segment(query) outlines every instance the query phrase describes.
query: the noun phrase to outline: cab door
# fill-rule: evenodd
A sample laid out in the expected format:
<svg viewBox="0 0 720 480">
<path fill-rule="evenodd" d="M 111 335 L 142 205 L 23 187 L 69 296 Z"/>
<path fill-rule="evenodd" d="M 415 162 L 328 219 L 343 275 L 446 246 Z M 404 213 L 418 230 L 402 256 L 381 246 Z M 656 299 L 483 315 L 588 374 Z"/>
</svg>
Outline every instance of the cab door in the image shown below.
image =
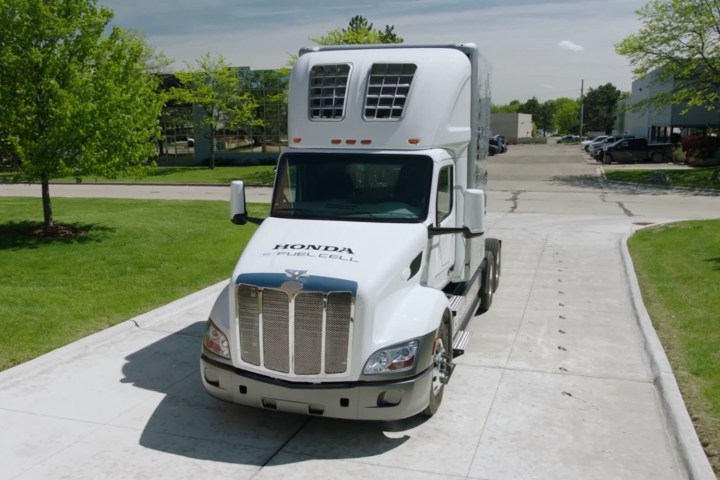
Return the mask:
<svg viewBox="0 0 720 480">
<path fill-rule="evenodd" d="M 634 162 L 633 153 L 630 144 L 629 140 L 623 140 L 617 144 L 614 152 L 612 152 L 615 160 L 619 163 L 623 163 Z"/>
<path fill-rule="evenodd" d="M 429 257 L 428 282 L 432 287 L 441 288 L 447 284 L 451 270 L 455 262 L 455 235 L 437 235 L 430 238 L 431 245 Z M 437 186 L 435 190 L 435 215 L 434 226 L 441 228 L 452 228 L 456 226 L 455 214 L 454 169 L 452 163 L 441 165 L 438 175 Z"/>
</svg>

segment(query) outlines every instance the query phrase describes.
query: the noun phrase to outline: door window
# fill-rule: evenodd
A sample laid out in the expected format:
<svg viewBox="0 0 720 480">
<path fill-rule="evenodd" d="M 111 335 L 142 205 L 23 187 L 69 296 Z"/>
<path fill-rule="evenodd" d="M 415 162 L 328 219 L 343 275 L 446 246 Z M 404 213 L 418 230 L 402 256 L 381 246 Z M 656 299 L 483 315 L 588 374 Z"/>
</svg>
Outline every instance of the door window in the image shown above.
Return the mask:
<svg viewBox="0 0 720 480">
<path fill-rule="evenodd" d="M 438 180 L 436 218 L 436 225 L 440 225 L 442 221 L 448 217 L 452 211 L 453 203 L 453 170 L 452 166 L 445 166 L 440 170 Z"/>
</svg>

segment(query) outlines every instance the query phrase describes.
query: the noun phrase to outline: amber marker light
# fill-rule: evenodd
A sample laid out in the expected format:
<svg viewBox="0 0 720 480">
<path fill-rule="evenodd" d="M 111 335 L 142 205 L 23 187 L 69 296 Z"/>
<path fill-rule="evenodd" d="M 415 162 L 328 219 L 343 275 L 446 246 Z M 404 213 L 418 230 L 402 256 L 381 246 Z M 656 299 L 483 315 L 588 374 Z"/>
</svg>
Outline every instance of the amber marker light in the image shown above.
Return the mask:
<svg viewBox="0 0 720 480">
<path fill-rule="evenodd" d="M 360 143 L 363 145 L 370 145 L 372 142 L 372 140 L 370 139 L 362 139 Z"/>
<path fill-rule="evenodd" d="M 301 143 L 302 139 L 299 137 L 294 137 L 293 139 L 293 143 L 297 143 L 295 144 Z"/>
<path fill-rule="evenodd" d="M 420 143 L 420 139 L 418 138 L 410 138 L 409 140 L 408 138 L 408 143 L 412 145 L 417 145 Z"/>
<path fill-rule="evenodd" d="M 340 144 L 342 143 L 341 139 L 331 139 L 331 144 L 336 145 Z"/>
<path fill-rule="evenodd" d="M 346 144 L 351 145 L 355 145 L 357 143 L 356 139 L 346 139 Z"/>
</svg>

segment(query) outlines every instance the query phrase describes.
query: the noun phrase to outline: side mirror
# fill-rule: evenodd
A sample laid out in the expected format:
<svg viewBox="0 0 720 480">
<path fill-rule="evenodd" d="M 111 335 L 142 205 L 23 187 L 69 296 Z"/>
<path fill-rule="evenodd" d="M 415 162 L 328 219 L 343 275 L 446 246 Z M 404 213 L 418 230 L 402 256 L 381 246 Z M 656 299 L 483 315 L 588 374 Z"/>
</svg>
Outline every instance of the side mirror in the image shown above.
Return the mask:
<svg viewBox="0 0 720 480">
<path fill-rule="evenodd" d="M 245 199 L 244 182 L 242 181 L 231 181 L 231 208 L 230 217 L 232 222 L 237 225 L 244 225 L 247 221 L 247 212 Z"/>
<path fill-rule="evenodd" d="M 467 189 L 464 194 L 464 226 L 468 229 L 471 234 L 476 235 L 484 233 L 486 230 L 485 219 L 485 191 L 478 189 Z"/>
</svg>

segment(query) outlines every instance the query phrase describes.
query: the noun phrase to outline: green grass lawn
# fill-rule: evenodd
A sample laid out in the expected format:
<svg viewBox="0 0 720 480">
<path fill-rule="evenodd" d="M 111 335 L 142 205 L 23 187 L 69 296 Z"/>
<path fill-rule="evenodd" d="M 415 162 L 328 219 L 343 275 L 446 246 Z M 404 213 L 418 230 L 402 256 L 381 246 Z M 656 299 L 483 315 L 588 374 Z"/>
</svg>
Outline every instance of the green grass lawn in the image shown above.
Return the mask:
<svg viewBox="0 0 720 480">
<path fill-rule="evenodd" d="M 687 405 L 716 473 L 720 473 L 720 220 L 684 222 L 650 228 L 638 232 L 630 238 L 629 246 L 647 309 L 667 354 Z"/>
<path fill-rule="evenodd" d="M 607 180 L 630 183 L 645 184 L 653 184 L 650 177 L 653 171 L 662 171 L 667 175 L 668 181 L 667 185 L 673 187 L 680 187 L 702 189 L 720 189 L 720 167 L 706 167 L 704 168 L 696 168 L 684 170 L 674 169 L 665 169 L 659 168 L 655 170 L 643 169 L 645 170 L 620 170 L 606 169 L 605 173 Z"/>
<path fill-rule="evenodd" d="M 39 198 L 0 198 L 0 322 L 0 371 L 210 285 L 230 276 L 234 263 L 255 228 L 250 224 L 240 227 L 230 223 L 227 202 L 78 199 L 53 199 L 56 223 L 82 228 L 87 234 L 76 238 L 43 239 L 25 235 L 26 231 L 39 224 L 43 214 Z M 250 214 L 264 217 L 269 207 L 265 205 L 250 205 Z"/>
<path fill-rule="evenodd" d="M 242 180 L 249 185 L 272 185 L 274 178 L 273 166 L 261 165 L 259 166 L 225 167 L 218 167 L 211 169 L 204 167 L 153 167 L 148 175 L 140 179 L 126 178 L 109 179 L 101 177 L 86 177 L 82 179 L 83 183 L 157 183 L 180 184 L 228 184 L 234 180 Z M 0 172 L 0 182 L 11 182 L 15 181 L 22 182 L 24 178 L 16 178 L 16 173 L 6 172 Z M 75 183 L 75 177 L 69 177 L 52 180 L 54 182 Z"/>
</svg>

